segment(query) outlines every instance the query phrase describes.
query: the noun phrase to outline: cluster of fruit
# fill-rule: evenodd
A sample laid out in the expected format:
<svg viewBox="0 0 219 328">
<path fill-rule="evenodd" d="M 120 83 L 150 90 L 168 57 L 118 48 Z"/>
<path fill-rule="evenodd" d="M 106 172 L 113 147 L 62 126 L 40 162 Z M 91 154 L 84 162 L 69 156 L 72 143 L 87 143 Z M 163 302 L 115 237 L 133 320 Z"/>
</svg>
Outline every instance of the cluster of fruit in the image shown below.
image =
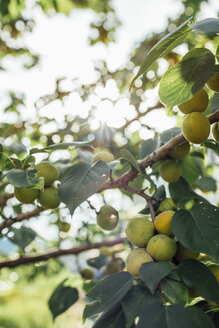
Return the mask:
<svg viewBox="0 0 219 328">
<path fill-rule="evenodd" d="M 52 164 L 48 162 L 42 162 L 35 166 L 35 168 L 38 172 L 37 173 L 38 177 L 44 177 L 44 187 L 45 187 L 43 191 L 39 191 L 38 189 L 33 189 L 22 187 L 14 187 L 14 193 L 15 197 L 22 203 L 27 204 L 34 202 L 34 200 L 38 200 L 41 206 L 47 209 L 53 209 L 58 207 L 60 203 L 60 200 L 58 196 L 58 190 L 53 184 L 58 178 L 59 174 L 58 169 Z"/>
</svg>

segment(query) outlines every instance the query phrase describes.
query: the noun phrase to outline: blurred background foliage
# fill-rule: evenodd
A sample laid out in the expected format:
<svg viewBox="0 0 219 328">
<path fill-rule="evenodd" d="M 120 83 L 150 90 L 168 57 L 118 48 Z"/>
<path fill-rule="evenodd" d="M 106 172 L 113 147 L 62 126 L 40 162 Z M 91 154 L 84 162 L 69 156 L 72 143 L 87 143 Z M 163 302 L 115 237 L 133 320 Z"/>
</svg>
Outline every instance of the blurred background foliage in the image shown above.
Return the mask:
<svg viewBox="0 0 219 328">
<path fill-rule="evenodd" d="M 147 53 L 163 36 L 172 31 L 192 15 L 196 18 L 203 3 L 208 3 L 208 0 L 177 0 L 182 11 L 173 19 L 168 18 L 166 27 L 163 31 L 147 35 L 128 56 L 128 60 L 119 69 L 111 70 L 105 60 L 97 61 L 93 63 L 96 78 L 92 82 L 84 83 L 78 78 L 57 77 L 54 90 L 51 94 L 43 94 L 39 99 L 35 99 L 34 119 L 30 122 L 24 118 L 23 111 L 26 105 L 25 92 L 19 93 L 10 90 L 0 97 L 8 99 L 1 104 L 0 139 L 8 156 L 23 159 L 29 148 L 38 146 L 45 147 L 55 143 L 87 140 L 91 134 L 96 137 L 91 145 L 81 148 L 47 155 L 49 160 L 55 162 L 61 173 L 69 167 L 69 162 L 77 163 L 84 160 L 88 160 L 97 148 L 107 148 L 118 159 L 122 149 L 126 147 L 136 158 L 140 159 L 139 149 L 145 138 L 156 136 L 158 132 L 153 124 L 148 124 L 146 116 L 153 111 L 164 109 L 157 96 L 157 86 L 164 70 L 178 62 L 185 51 L 195 47 L 209 46 L 214 53 L 218 40 L 210 40 L 204 35 L 190 34 L 187 38 L 183 49 L 177 49 L 152 65 L 149 71 L 136 80 L 130 92 L 128 91 L 130 83 Z M 18 267 L 14 269 L 2 269 L 0 276 L 0 328 L 81 327 L 81 316 L 85 295 L 83 290 L 84 282 L 78 272 L 87 266 L 86 259 L 100 255 L 97 249 L 79 257 L 72 256 L 33 265 Z M 106 0 L 41 0 L 37 1 L 11 0 L 0 0 L 0 71 L 8 71 L 4 61 L 8 57 L 18 60 L 25 70 L 30 70 L 40 65 L 41 57 L 40 51 L 35 53 L 22 42 L 23 38 L 34 30 L 36 22 L 30 13 L 40 7 L 49 18 L 60 14 L 68 15 L 75 10 L 92 11 L 96 14 L 90 25 L 90 34 L 87 39 L 91 47 L 99 43 L 106 47 L 112 42 L 116 42 L 116 36 L 121 22 L 114 8 L 114 1 Z M 96 213 L 88 203 L 82 205 L 73 221 L 66 208 L 61 206 L 59 210 L 49 211 L 23 224 L 36 231 L 36 239 L 23 250 L 30 254 L 55 247 L 73 247 L 84 243 L 101 241 L 108 237 L 120 235 L 124 229 L 126 218 L 142 209 L 142 201 L 128 192 L 115 191 L 113 200 L 109 190 L 102 194 L 94 195 L 91 201 L 98 211 L 102 204 L 110 202 L 120 210 L 120 225 L 112 232 L 107 234 L 96 226 Z M 54 326 L 47 305 L 47 301 L 56 285 L 68 276 L 74 287 L 81 288 L 81 299 L 72 308 L 56 320 Z M 76 95 L 88 108 L 84 116 L 73 112 L 64 115 L 64 124 L 59 124 L 54 117 L 43 114 L 42 109 L 54 102 L 61 111 L 72 95 Z M 1 197 L 13 191 L 8 183 L 3 180 L 0 184 L 0 191 L 1 221 L 19 214 L 19 213 L 34 209 L 34 205 L 21 205 L 13 197 L 6 201 Z M 130 110 L 129 114 L 113 124 L 96 120 L 98 106 L 118 107 L 124 100 Z M 6 236 L 11 232 L 6 229 L 3 233 L 0 244 L 1 259 L 21 253 L 21 249 L 8 240 Z M 201 149 L 205 159 L 199 159 L 200 172 L 204 170 L 204 175 L 213 175 L 214 154 L 206 159 L 206 149 Z M 107 259 L 103 270 L 94 269 L 97 281 L 104 274 L 107 264 L 113 259 L 119 262 L 125 249 L 120 245 Z M 41 230 L 50 229 L 47 238 L 36 230 L 38 219 L 44 220 Z M 12 124 L 3 118 L 12 113 L 16 113 L 17 121 Z M 137 188 L 146 187 L 142 179 L 138 178 L 131 185 Z M 177 115 L 177 111 L 173 109 L 169 114 L 175 117 L 177 127 L 181 122 L 181 117 Z M 115 174 L 119 176 L 130 168 L 128 164 L 120 167 Z M 115 91 L 112 97 L 107 92 L 103 92 L 110 86 Z M 157 168 L 155 164 L 150 175 L 156 177 Z M 217 198 L 211 193 L 209 197 L 215 204 Z M 0 157 L 0 167 L 4 166 L 5 158 Z M 46 128 L 52 125 L 52 133 Z M 205 190 L 197 190 L 202 195 Z M 127 208 L 133 208 L 128 213 Z"/>
</svg>

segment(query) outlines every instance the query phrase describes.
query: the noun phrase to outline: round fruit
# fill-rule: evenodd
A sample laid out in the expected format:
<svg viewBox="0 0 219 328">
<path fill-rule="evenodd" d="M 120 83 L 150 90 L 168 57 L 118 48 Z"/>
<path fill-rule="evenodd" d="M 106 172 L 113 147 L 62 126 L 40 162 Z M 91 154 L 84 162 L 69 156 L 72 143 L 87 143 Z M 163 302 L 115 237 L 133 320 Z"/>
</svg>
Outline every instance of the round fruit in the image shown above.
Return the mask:
<svg viewBox="0 0 219 328">
<path fill-rule="evenodd" d="M 208 137 L 210 132 L 210 125 L 209 121 L 202 113 L 198 112 L 194 112 L 185 116 L 182 123 L 182 131 L 184 136 L 186 140 L 195 144 L 200 144 L 204 142 Z"/>
<path fill-rule="evenodd" d="M 14 194 L 17 199 L 22 203 L 27 204 L 31 203 L 37 198 L 39 194 L 39 190 L 35 189 L 33 189 L 22 187 L 15 187 L 14 190 Z"/>
<path fill-rule="evenodd" d="M 44 179 L 44 185 L 45 187 L 49 186 L 58 178 L 59 174 L 58 169 L 52 164 L 48 162 L 42 162 L 35 166 L 35 169 L 38 170 L 38 174 L 37 172 L 38 177 L 43 177 Z"/>
<path fill-rule="evenodd" d="M 215 72 L 207 82 L 206 84 L 208 88 L 216 92 L 219 92 L 219 72 Z"/>
<path fill-rule="evenodd" d="M 175 213 L 174 211 L 168 210 L 170 211 L 165 211 L 159 214 L 155 219 L 154 224 L 156 229 L 158 233 L 167 235 L 171 236 L 172 234 L 171 226 L 171 222 L 172 218 Z"/>
<path fill-rule="evenodd" d="M 82 270 L 81 273 L 82 277 L 86 280 L 90 280 L 93 279 L 94 274 L 93 270 L 89 268 L 86 268 Z"/>
<path fill-rule="evenodd" d="M 131 274 L 136 278 L 139 278 L 139 274 L 140 268 L 143 263 L 152 262 L 153 262 L 153 260 L 149 254 L 148 254 L 144 248 L 138 248 L 133 250 L 132 250 L 130 254 L 128 256 L 126 260 L 126 267 L 127 271 Z"/>
<path fill-rule="evenodd" d="M 219 283 L 219 265 L 215 264 L 210 264 L 208 267 L 212 272 L 216 278 Z"/>
<path fill-rule="evenodd" d="M 58 190 L 54 187 L 46 187 L 43 192 L 40 192 L 39 197 L 39 202 L 41 205 L 43 207 L 47 209 L 53 209 L 58 207 L 60 203 L 60 200 L 58 196 Z"/>
<path fill-rule="evenodd" d="M 193 96 L 190 99 L 179 105 L 178 106 L 179 109 L 182 113 L 187 114 L 194 112 L 204 112 L 206 109 L 208 105 L 209 100 L 207 92 L 203 89 L 201 89 Z"/>
<path fill-rule="evenodd" d="M 119 263 L 113 260 L 109 262 L 106 268 L 106 272 L 105 270 L 106 275 L 109 275 L 114 273 L 121 272 L 123 269 Z"/>
<path fill-rule="evenodd" d="M 97 216 L 97 222 L 100 227 L 105 230 L 112 230 L 117 226 L 119 219 L 118 213 L 116 209 L 109 205 L 103 205 L 100 210 Z"/>
<path fill-rule="evenodd" d="M 154 226 L 152 222 L 144 215 L 137 215 L 137 216 L 132 219 L 131 219 L 126 228 L 126 234 L 129 241 L 133 244 L 140 247 L 145 247 L 150 238 L 154 235 Z"/>
<path fill-rule="evenodd" d="M 108 257 L 113 255 L 115 252 L 113 247 L 102 246 L 101 248 L 100 246 L 99 252 L 99 256 L 104 256 Z"/>
<path fill-rule="evenodd" d="M 178 241 L 177 244 L 177 251 L 175 256 L 178 261 L 180 262 L 186 259 L 197 259 L 199 255 L 199 253 L 191 250 L 185 247 L 181 244 Z"/>
<path fill-rule="evenodd" d="M 113 154 L 109 152 L 101 151 L 103 152 L 98 152 L 98 153 L 94 155 L 93 159 L 93 163 L 97 162 L 97 161 L 101 160 L 107 163 L 113 161 L 115 159 Z"/>
<path fill-rule="evenodd" d="M 186 141 L 182 143 L 169 151 L 168 154 L 171 158 L 176 159 L 180 159 L 184 157 L 189 154 L 190 149 L 190 145 L 188 141 Z"/>
<path fill-rule="evenodd" d="M 162 161 L 159 168 L 159 173 L 162 178 L 169 183 L 175 182 L 179 179 L 180 175 L 180 168 L 177 162 L 173 160 L 164 160 L 166 161 Z"/>
<path fill-rule="evenodd" d="M 159 261 L 168 261 L 172 259 L 176 252 L 177 248 L 176 243 L 174 240 L 163 234 L 159 234 L 151 238 L 148 243 L 146 251 L 156 260 Z"/>
<path fill-rule="evenodd" d="M 219 122 L 215 122 L 212 126 L 212 133 L 215 140 L 215 141 L 219 142 Z"/>
<path fill-rule="evenodd" d="M 176 210 L 177 208 L 172 199 L 171 198 L 167 198 L 162 201 L 161 202 L 159 205 L 159 206 L 157 210 L 157 212 L 161 212 L 171 210 Z"/>
</svg>

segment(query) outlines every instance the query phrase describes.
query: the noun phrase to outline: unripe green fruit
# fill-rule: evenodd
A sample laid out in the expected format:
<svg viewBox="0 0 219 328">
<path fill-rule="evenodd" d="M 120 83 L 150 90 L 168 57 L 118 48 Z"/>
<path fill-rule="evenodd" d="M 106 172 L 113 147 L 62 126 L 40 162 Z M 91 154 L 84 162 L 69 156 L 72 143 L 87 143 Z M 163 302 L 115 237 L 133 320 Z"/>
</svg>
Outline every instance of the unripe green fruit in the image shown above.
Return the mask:
<svg viewBox="0 0 219 328">
<path fill-rule="evenodd" d="M 168 261 L 172 259 L 176 252 L 177 248 L 176 243 L 174 240 L 163 234 L 158 234 L 150 239 L 147 246 L 147 251 L 155 260 L 160 261 Z"/>
<path fill-rule="evenodd" d="M 185 247 L 181 244 L 178 241 L 177 243 L 177 251 L 175 256 L 178 261 L 180 262 L 186 259 L 197 259 L 199 255 L 200 254 L 196 252 L 189 249 Z"/>
<path fill-rule="evenodd" d="M 81 273 L 82 277 L 86 280 L 90 280 L 93 279 L 94 274 L 93 270 L 89 268 L 86 268 L 82 270 Z"/>
<path fill-rule="evenodd" d="M 38 174 L 37 172 L 38 177 L 43 177 L 44 179 L 44 185 L 45 187 L 49 186 L 58 178 L 59 174 L 58 169 L 52 164 L 48 162 L 42 162 L 35 166 L 35 169 L 38 170 Z"/>
<path fill-rule="evenodd" d="M 215 141 L 219 142 L 219 122 L 215 122 L 212 126 L 212 133 L 215 140 Z"/>
<path fill-rule="evenodd" d="M 162 201 L 161 202 L 159 205 L 159 206 L 157 210 L 157 212 L 161 212 L 171 210 L 176 210 L 177 208 L 172 199 L 171 198 L 167 198 Z"/>
<path fill-rule="evenodd" d="M 93 158 L 93 163 L 97 162 L 97 161 L 101 160 L 107 163 L 113 161 L 115 159 L 113 154 L 109 152 L 103 151 L 96 153 Z"/>
<path fill-rule="evenodd" d="M 168 154 L 171 158 L 176 159 L 181 159 L 187 155 L 188 155 L 188 154 L 190 150 L 190 145 L 188 141 L 186 141 L 182 143 L 169 151 Z"/>
<path fill-rule="evenodd" d="M 159 214 L 155 219 L 154 224 L 156 229 L 158 233 L 167 235 L 171 236 L 172 235 L 171 224 L 172 218 L 175 213 L 175 211 L 168 210 L 170 211 L 165 211 Z"/>
<path fill-rule="evenodd" d="M 201 89 L 191 98 L 178 106 L 178 107 L 182 113 L 187 114 L 194 112 L 204 112 L 206 109 L 208 105 L 209 100 L 207 92 L 203 89 Z"/>
<path fill-rule="evenodd" d="M 219 72 L 215 72 L 207 82 L 206 84 L 208 88 L 216 92 L 219 92 Z"/>
<path fill-rule="evenodd" d="M 39 190 L 35 189 L 32 189 L 23 187 L 19 188 L 20 187 L 15 187 L 14 190 L 14 194 L 17 199 L 22 203 L 27 204 L 31 203 L 37 198 L 39 194 Z"/>
<path fill-rule="evenodd" d="M 182 124 L 182 131 L 184 136 L 186 140 L 195 144 L 200 144 L 204 142 L 208 137 L 210 132 L 210 125 L 209 121 L 202 113 L 198 112 L 194 112 L 185 116 L 183 121 Z"/>
<path fill-rule="evenodd" d="M 115 252 L 114 248 L 112 247 L 103 246 L 101 247 L 100 247 L 99 251 L 99 255 L 101 256 L 105 256 L 107 257 L 112 256 Z"/>
<path fill-rule="evenodd" d="M 159 173 L 162 178 L 169 183 L 175 182 L 179 179 L 180 175 L 180 168 L 177 162 L 173 160 L 164 160 L 166 161 L 162 161 L 159 168 Z"/>
<path fill-rule="evenodd" d="M 58 207 L 60 203 L 60 200 L 58 196 L 58 190 L 54 187 L 46 187 L 43 192 L 40 192 L 39 199 L 38 199 L 41 206 L 47 209 L 53 209 Z"/>
<path fill-rule="evenodd" d="M 114 260 L 113 260 L 109 262 L 106 268 L 106 272 L 105 270 L 106 275 L 109 275 L 114 273 L 121 272 L 123 269 L 119 263 Z"/>
<path fill-rule="evenodd" d="M 100 227 L 105 230 L 112 230 L 117 226 L 119 219 L 118 213 L 116 209 L 109 205 L 103 205 L 100 210 L 97 216 L 97 222 Z"/>
<path fill-rule="evenodd" d="M 132 250 L 130 254 L 128 256 L 126 260 L 126 267 L 127 271 L 135 277 L 135 278 L 139 279 L 139 274 L 140 268 L 143 263 L 152 262 L 154 262 L 153 261 L 152 257 L 148 254 L 144 248 L 138 248 L 133 250 Z"/>
<path fill-rule="evenodd" d="M 137 215 L 137 216 L 132 219 L 131 219 L 126 228 L 126 234 L 129 241 L 136 246 L 141 247 L 145 247 L 149 239 L 153 236 L 155 231 L 153 223 L 147 218 L 143 215 Z"/>
</svg>

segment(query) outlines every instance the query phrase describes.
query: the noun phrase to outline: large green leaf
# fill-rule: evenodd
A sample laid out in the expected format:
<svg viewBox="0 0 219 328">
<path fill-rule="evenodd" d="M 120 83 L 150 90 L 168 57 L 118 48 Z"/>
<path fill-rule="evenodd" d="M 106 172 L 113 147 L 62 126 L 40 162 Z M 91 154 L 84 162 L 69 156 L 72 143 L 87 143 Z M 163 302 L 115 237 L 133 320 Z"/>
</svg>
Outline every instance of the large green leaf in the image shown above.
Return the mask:
<svg viewBox="0 0 219 328">
<path fill-rule="evenodd" d="M 95 301 L 91 303 L 87 304 L 84 310 L 83 315 L 84 320 L 89 317 L 99 313 L 107 311 L 117 304 L 122 299 L 132 286 L 134 278 L 127 272 L 118 272 L 120 273 L 115 273 L 105 278 L 96 285 L 87 295 L 90 298 L 95 299 Z"/>
<path fill-rule="evenodd" d="M 7 173 L 7 178 L 10 183 L 16 187 L 31 187 L 37 189 L 43 189 L 44 185 L 44 181 L 42 177 L 38 177 L 37 174 L 37 170 L 32 170 L 26 171 L 19 169 L 13 169 L 8 172 Z"/>
<path fill-rule="evenodd" d="M 88 141 L 78 141 L 66 143 L 61 143 L 52 145 L 41 149 L 37 148 L 33 148 L 30 150 L 30 154 L 45 152 L 57 150 L 66 149 L 71 148 L 77 146 L 83 146 L 88 144 L 92 142 L 94 140 L 92 139 Z"/>
<path fill-rule="evenodd" d="M 219 93 L 215 93 L 211 100 L 210 105 L 211 112 L 214 112 L 219 109 Z"/>
<path fill-rule="evenodd" d="M 195 30 L 197 30 L 204 33 L 209 36 L 213 36 L 218 33 L 219 33 L 219 18 L 208 18 L 194 24 L 190 25 L 190 29 Z"/>
<path fill-rule="evenodd" d="M 190 185 L 193 185 L 196 180 L 197 180 L 201 173 L 198 169 L 197 162 L 198 161 L 202 161 L 201 159 L 195 158 L 193 156 L 189 156 L 189 155 L 180 160 L 179 165 L 180 163 L 181 175 Z"/>
<path fill-rule="evenodd" d="M 154 303 L 162 303 L 161 298 L 159 293 L 157 292 L 153 295 L 144 287 L 140 285 L 137 285 L 132 287 L 125 296 L 122 300 L 122 307 L 125 314 L 126 324 L 125 328 L 129 328 L 132 327 L 136 317 L 139 316 L 146 306 L 147 306 Z"/>
<path fill-rule="evenodd" d="M 160 144 L 162 145 L 166 143 L 175 136 L 181 133 L 181 129 L 177 127 L 173 127 L 175 128 L 171 128 L 164 131 L 160 134 Z"/>
<path fill-rule="evenodd" d="M 198 179 L 195 183 L 196 186 L 201 189 L 205 191 L 211 191 L 216 192 L 217 188 L 217 185 L 216 180 L 211 177 L 205 177 Z"/>
<path fill-rule="evenodd" d="M 188 289 L 182 282 L 171 279 L 170 279 L 167 277 L 160 282 L 160 287 L 163 293 L 171 303 L 186 305 L 188 301 Z"/>
<path fill-rule="evenodd" d="M 153 139 L 148 139 L 142 143 L 140 150 L 140 155 L 141 159 L 143 159 L 145 158 L 156 150 L 159 146 L 159 139 L 160 138 L 156 137 Z"/>
<path fill-rule="evenodd" d="M 190 31 L 188 24 L 190 22 L 191 18 L 190 18 L 186 21 L 175 30 L 164 37 L 152 48 L 146 56 L 139 70 L 133 80 L 132 80 L 130 88 L 136 79 L 142 74 L 147 71 L 154 61 L 161 57 L 163 57 L 173 50 L 176 47 L 182 43 L 185 39 L 187 35 Z"/>
<path fill-rule="evenodd" d="M 215 328 L 214 324 L 208 315 L 207 315 L 201 310 L 195 307 L 191 307 L 185 308 L 181 305 L 177 304 L 168 306 L 163 306 L 165 305 L 155 303 L 150 305 L 145 308 L 141 315 L 138 323 L 136 328 L 143 328 L 147 327 L 152 328 L 205 328 Z"/>
<path fill-rule="evenodd" d="M 165 73 L 160 82 L 159 93 L 160 100 L 169 108 L 171 108 L 175 105 L 181 104 L 190 98 L 201 89 L 204 85 L 209 79 L 214 71 L 214 67 L 215 59 L 214 55 L 210 51 L 203 53 L 203 56 L 192 57 L 182 61 L 173 66 Z"/>
<path fill-rule="evenodd" d="M 64 178 L 61 183 L 58 189 L 58 193 L 60 198 L 62 202 L 66 204 L 69 209 L 72 215 L 77 206 L 79 205 L 99 190 L 101 186 L 105 183 L 109 176 L 110 170 L 108 166 L 102 161 L 98 161 L 95 165 L 91 167 L 90 165 L 83 163 L 69 170 L 68 174 Z"/>
<path fill-rule="evenodd" d="M 153 294 L 158 286 L 159 282 L 165 277 L 172 271 L 172 266 L 170 263 L 166 262 L 152 262 L 148 263 L 143 263 L 140 269 L 140 276 L 141 280 L 143 280 L 145 284 L 152 294 Z"/>
<path fill-rule="evenodd" d="M 208 254 L 212 256 L 219 261 L 219 208 L 216 207 L 208 203 L 201 203 L 196 205 L 191 209 L 189 211 L 183 210 L 176 211 L 172 219 L 171 224 L 172 232 L 176 237 L 178 241 L 186 247 L 193 250 L 198 252 L 202 252 Z"/>
<path fill-rule="evenodd" d="M 54 320 L 56 317 L 64 312 L 78 300 L 78 293 L 77 289 L 69 286 L 65 286 L 64 283 L 65 283 L 67 279 L 66 279 L 60 283 L 55 289 L 50 297 L 48 301 L 48 305 L 53 317 Z"/>
<path fill-rule="evenodd" d="M 102 315 L 100 317 L 95 323 L 92 328 L 123 328 L 123 327 L 125 328 L 125 318 L 124 313 L 121 306 L 119 305 L 118 305 L 111 309 Z"/>
<path fill-rule="evenodd" d="M 35 239 L 36 235 L 35 231 L 30 228 L 26 227 L 20 227 L 19 229 L 15 228 L 11 228 L 9 232 L 9 237 L 8 237 L 13 243 L 17 245 L 22 249 L 23 249 L 28 245 Z M 13 232 L 13 236 L 10 236 L 10 232 Z"/>
<path fill-rule="evenodd" d="M 103 256 L 101 255 L 93 258 L 89 258 L 87 261 L 88 265 L 89 265 L 97 269 L 99 269 L 107 264 L 107 260 L 108 261 L 106 256 Z"/>
<path fill-rule="evenodd" d="M 187 259 L 182 262 L 178 267 L 180 273 L 183 281 L 187 286 L 195 290 L 198 295 L 203 297 L 208 300 L 210 300 L 214 302 L 219 303 L 219 285 L 216 278 L 208 267 L 202 263 L 196 260 L 191 259 Z"/>
<path fill-rule="evenodd" d="M 130 163 L 132 167 L 133 167 L 138 171 L 140 171 L 139 165 L 137 161 L 133 155 L 126 149 L 122 149 L 120 153 L 122 158 L 129 162 L 129 165 Z"/>
</svg>

